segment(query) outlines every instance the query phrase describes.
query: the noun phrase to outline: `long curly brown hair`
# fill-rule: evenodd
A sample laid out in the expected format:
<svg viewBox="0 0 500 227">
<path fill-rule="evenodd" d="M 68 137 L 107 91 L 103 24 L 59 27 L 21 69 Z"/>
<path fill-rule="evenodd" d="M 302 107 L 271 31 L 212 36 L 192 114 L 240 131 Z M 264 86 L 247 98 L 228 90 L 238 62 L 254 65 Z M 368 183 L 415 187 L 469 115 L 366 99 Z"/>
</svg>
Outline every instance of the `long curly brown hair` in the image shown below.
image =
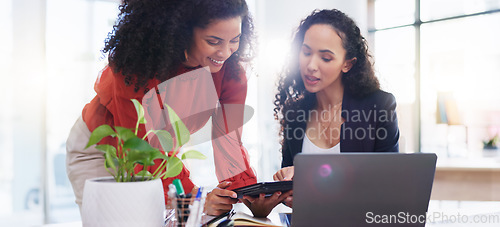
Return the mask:
<svg viewBox="0 0 500 227">
<path fill-rule="evenodd" d="M 105 42 L 102 52 L 107 53 L 109 62 L 115 72 L 121 72 L 125 77 L 126 85 L 135 84 L 136 91 L 145 86 L 149 80 L 155 78 L 164 81 L 173 77 L 180 64 L 186 60 L 185 51 L 190 49 L 193 39 L 193 29 L 197 27 L 204 28 L 215 20 L 232 18 L 238 16 L 242 17 L 242 29 L 239 48 L 226 62 L 228 69 L 235 72 L 234 76 L 238 75 L 238 71 L 242 69 L 239 63 L 250 61 L 254 55 L 254 34 L 253 23 L 248 11 L 248 7 L 245 0 L 146 0 L 124 0 L 119 8 L 120 12 L 117 21 Z"/>
<path fill-rule="evenodd" d="M 275 118 L 279 120 L 281 126 L 280 135 L 283 139 L 284 130 L 290 122 L 286 122 L 285 113 L 288 119 L 296 119 L 295 114 L 300 114 L 302 109 L 307 113 L 316 106 L 316 95 L 307 91 L 301 78 L 299 66 L 299 52 L 304 40 L 305 33 L 312 25 L 319 24 L 323 24 L 330 25 L 341 38 L 343 47 L 346 51 L 345 59 L 357 58 L 356 62 L 348 72 L 343 74 L 341 78 L 344 86 L 344 92 L 348 92 L 355 97 L 363 97 L 381 88 L 378 80 L 375 76 L 371 56 L 368 51 L 368 47 L 367 42 L 361 34 L 359 29 L 354 21 L 341 11 L 334 9 L 330 10 L 315 10 L 309 16 L 302 20 L 294 36 L 289 60 L 281 74 L 278 83 L 278 91 L 275 97 L 275 105 L 274 112 Z M 282 140 L 282 146 L 284 145 Z"/>
</svg>

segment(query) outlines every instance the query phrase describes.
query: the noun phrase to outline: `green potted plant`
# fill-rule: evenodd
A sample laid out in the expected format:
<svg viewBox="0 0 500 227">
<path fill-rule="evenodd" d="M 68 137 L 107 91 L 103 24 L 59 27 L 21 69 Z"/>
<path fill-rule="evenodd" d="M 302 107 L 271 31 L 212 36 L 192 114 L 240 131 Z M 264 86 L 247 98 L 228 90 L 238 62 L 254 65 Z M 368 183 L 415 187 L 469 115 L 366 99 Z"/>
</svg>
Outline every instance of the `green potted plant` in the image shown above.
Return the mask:
<svg viewBox="0 0 500 227">
<path fill-rule="evenodd" d="M 183 169 L 182 160 L 187 158 L 196 159 L 205 159 L 206 157 L 198 151 L 192 150 L 185 152 L 180 158 L 176 157 L 181 148 L 190 138 L 189 131 L 181 120 L 171 107 L 165 104 L 175 135 L 176 142 L 174 147 L 173 137 L 166 130 L 148 130 L 142 138 L 138 137 L 139 126 L 146 123 L 144 108 L 139 101 L 132 99 L 138 116 L 135 129 L 130 129 L 117 126 L 102 125 L 93 130 L 86 148 L 98 143 L 104 138 L 110 136 L 116 139 L 116 145 L 104 144 L 98 144 L 95 148 L 103 152 L 105 159 L 105 167 L 112 177 L 99 178 L 87 180 L 85 184 L 82 206 L 82 222 L 84 226 L 163 226 L 163 213 L 165 208 L 163 187 L 160 178 L 176 177 Z M 157 137 L 164 153 L 157 148 L 152 147 L 145 139 L 152 133 Z M 148 171 L 148 167 L 155 165 L 154 160 L 160 160 L 161 164 L 152 172 Z M 143 170 L 137 173 L 135 169 L 142 164 Z M 169 151 L 173 151 L 172 156 L 167 155 Z"/>
<path fill-rule="evenodd" d="M 497 134 L 490 139 L 486 141 L 483 141 L 483 148 L 486 149 L 498 149 L 498 143 L 500 140 L 499 135 Z"/>
</svg>

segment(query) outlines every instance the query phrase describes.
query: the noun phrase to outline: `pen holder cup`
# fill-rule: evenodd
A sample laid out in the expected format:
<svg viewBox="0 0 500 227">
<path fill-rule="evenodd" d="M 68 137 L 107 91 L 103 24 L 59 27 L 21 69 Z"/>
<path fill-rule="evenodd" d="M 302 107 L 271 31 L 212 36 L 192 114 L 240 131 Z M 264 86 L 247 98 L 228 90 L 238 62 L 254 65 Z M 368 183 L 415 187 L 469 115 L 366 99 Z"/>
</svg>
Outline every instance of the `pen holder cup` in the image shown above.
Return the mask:
<svg viewBox="0 0 500 227">
<path fill-rule="evenodd" d="M 175 198 L 174 200 L 174 204 L 173 204 L 176 210 L 176 214 L 177 224 L 178 227 L 185 226 L 185 225 L 190 213 L 189 205 L 192 204 L 193 200 L 190 196 L 189 198 Z"/>
</svg>

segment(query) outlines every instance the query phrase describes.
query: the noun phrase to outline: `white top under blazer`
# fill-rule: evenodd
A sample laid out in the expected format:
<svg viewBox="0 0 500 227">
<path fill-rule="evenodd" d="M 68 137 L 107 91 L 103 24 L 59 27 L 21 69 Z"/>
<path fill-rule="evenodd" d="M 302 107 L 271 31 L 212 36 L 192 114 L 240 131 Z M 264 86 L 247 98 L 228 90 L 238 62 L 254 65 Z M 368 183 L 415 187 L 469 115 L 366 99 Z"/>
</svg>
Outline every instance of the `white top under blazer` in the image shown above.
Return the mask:
<svg viewBox="0 0 500 227">
<path fill-rule="evenodd" d="M 340 153 L 340 142 L 336 144 L 336 145 L 328 149 L 317 147 L 308 137 L 306 133 L 303 140 L 302 149 L 302 153 Z"/>
</svg>

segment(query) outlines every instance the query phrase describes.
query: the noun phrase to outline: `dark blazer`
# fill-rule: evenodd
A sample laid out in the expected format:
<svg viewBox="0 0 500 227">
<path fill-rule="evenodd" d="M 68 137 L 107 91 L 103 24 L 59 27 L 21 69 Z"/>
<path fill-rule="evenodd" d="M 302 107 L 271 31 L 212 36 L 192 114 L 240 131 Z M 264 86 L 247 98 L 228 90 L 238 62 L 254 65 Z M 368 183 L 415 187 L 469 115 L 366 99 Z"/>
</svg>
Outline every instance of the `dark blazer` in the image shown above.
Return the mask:
<svg viewBox="0 0 500 227">
<path fill-rule="evenodd" d="M 345 121 L 341 126 L 340 139 L 340 152 L 399 152 L 398 139 L 399 141 L 399 132 L 396 113 L 396 101 L 393 94 L 378 90 L 362 98 L 356 98 L 347 92 L 344 92 L 341 115 Z M 294 156 L 302 151 L 302 145 L 307 122 L 304 120 L 300 121 L 287 122 L 287 129 L 284 130 L 284 144 L 282 152 L 282 167 L 292 166 Z"/>
</svg>

